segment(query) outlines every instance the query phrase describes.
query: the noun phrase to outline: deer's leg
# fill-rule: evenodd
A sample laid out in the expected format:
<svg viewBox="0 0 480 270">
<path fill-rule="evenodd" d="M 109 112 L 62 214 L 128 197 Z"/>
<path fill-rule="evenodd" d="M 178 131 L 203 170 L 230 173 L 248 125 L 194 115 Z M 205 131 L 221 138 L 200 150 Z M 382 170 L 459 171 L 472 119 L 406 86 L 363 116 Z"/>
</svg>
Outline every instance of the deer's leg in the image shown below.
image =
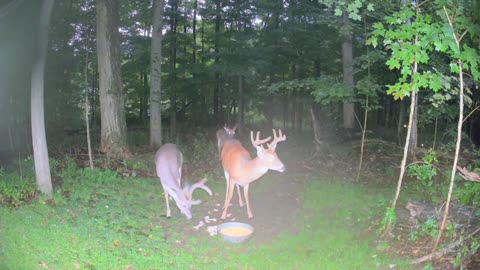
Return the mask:
<svg viewBox="0 0 480 270">
<path fill-rule="evenodd" d="M 225 219 L 227 214 L 228 207 L 233 194 L 233 189 L 234 191 L 235 184 L 229 181 L 228 185 L 227 186 L 227 192 L 225 201 L 224 205 L 223 209 L 224 208 L 221 218 L 221 219 Z"/>
<path fill-rule="evenodd" d="M 239 203 L 240 207 L 243 207 L 244 205 L 241 194 L 239 185 L 236 185 L 236 188 L 239 199 Z"/>
<path fill-rule="evenodd" d="M 166 204 L 167 209 L 166 212 L 166 216 L 169 217 L 171 216 L 171 211 L 169 205 L 169 196 L 167 192 L 166 192 L 164 188 L 164 192 Z"/>
<path fill-rule="evenodd" d="M 226 180 L 226 188 L 225 197 L 225 201 L 227 201 L 228 193 L 229 185 L 229 181 L 230 183 L 229 178 L 230 178 L 228 172 L 226 171 L 224 171 L 224 173 Z"/>
<path fill-rule="evenodd" d="M 247 209 L 247 213 L 249 219 L 253 218 L 253 215 L 251 211 L 249 200 L 249 184 L 247 184 L 243 187 L 244 189 L 244 193 Z"/>
</svg>

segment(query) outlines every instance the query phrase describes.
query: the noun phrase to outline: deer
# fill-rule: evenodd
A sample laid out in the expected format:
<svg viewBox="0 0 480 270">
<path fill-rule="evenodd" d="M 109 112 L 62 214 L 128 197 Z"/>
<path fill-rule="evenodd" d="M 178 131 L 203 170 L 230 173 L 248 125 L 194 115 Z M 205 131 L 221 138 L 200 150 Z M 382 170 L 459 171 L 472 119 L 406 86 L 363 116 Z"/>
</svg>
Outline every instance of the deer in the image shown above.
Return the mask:
<svg viewBox="0 0 480 270">
<path fill-rule="evenodd" d="M 278 142 L 286 141 L 286 137 L 279 128 L 278 137 L 274 128 L 273 130 L 274 139 L 269 143 L 271 136 L 264 139 L 259 138 L 261 132 L 257 131 L 255 140 L 253 136 L 253 131 L 250 132 L 251 141 L 257 152 L 257 157 L 253 159 L 250 154 L 243 146 L 240 141 L 233 139 L 225 141 L 222 148 L 221 157 L 222 165 L 227 183 L 227 188 L 223 210 L 221 219 L 225 219 L 227 215 L 228 209 L 235 185 L 244 187 L 243 188 L 247 209 L 247 214 L 249 219 L 253 218 L 249 200 L 249 184 L 259 179 L 269 170 L 274 170 L 280 172 L 286 172 L 286 167 L 279 158 L 275 150 Z M 267 149 L 262 145 L 267 142 Z"/>
<path fill-rule="evenodd" d="M 236 129 L 238 124 L 234 124 L 236 125 L 232 128 L 231 129 L 227 127 L 226 123 L 223 128 L 218 129 L 216 133 L 217 142 L 219 157 L 219 161 L 221 158 L 221 150 L 224 143 L 226 141 L 234 138 Z"/>
<path fill-rule="evenodd" d="M 221 152 L 223 145 L 225 141 L 230 140 L 234 138 L 236 129 L 238 125 L 238 124 L 239 123 L 235 124 L 233 128 L 228 128 L 226 124 L 225 124 L 223 128 L 218 129 L 216 133 L 217 143 L 219 156 L 219 160 L 221 160 Z M 241 197 L 240 189 L 237 185 L 237 195 L 238 193 L 240 207 L 244 207 L 244 204 Z M 228 179 L 227 182 L 226 189 L 227 187 L 228 188 Z M 227 193 L 228 189 L 226 191 Z"/>
<path fill-rule="evenodd" d="M 156 173 L 159 178 L 164 191 L 166 206 L 166 216 L 171 217 L 171 212 L 169 204 L 169 196 L 174 199 L 175 202 L 181 213 L 185 215 L 187 219 L 191 220 L 192 217 L 191 206 L 201 204 L 201 200 L 193 200 L 192 195 L 193 191 L 198 188 L 202 189 L 212 196 L 212 191 L 204 183 L 208 180 L 205 178 L 190 186 L 187 181 L 182 182 L 182 173 L 183 155 L 175 144 L 164 144 L 155 154 Z"/>
</svg>

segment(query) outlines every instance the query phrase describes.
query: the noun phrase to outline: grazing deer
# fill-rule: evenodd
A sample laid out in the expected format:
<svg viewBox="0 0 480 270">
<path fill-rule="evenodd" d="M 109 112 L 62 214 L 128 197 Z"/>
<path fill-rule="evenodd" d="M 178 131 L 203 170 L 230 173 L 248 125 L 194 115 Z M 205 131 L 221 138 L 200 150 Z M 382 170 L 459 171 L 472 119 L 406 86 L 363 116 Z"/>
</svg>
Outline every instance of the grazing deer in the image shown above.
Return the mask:
<svg viewBox="0 0 480 270">
<path fill-rule="evenodd" d="M 188 219 L 192 219 L 191 206 L 193 205 L 197 205 L 202 202 L 199 200 L 192 200 L 192 194 L 195 189 L 200 188 L 206 191 L 211 197 L 212 191 L 204 183 L 208 180 L 205 178 L 196 183 L 191 186 L 185 181 L 182 188 L 181 178 L 183 159 L 183 155 L 175 144 L 165 144 L 157 151 L 155 157 L 156 171 L 164 190 L 166 205 L 167 207 L 166 216 L 170 217 L 171 213 L 169 205 L 169 195 L 173 198 L 177 206 L 180 210 Z"/>
<path fill-rule="evenodd" d="M 230 201 L 232 197 L 235 185 L 239 185 L 243 187 L 247 208 L 247 213 L 249 218 L 253 218 L 249 201 L 249 184 L 263 176 L 269 170 L 275 170 L 281 172 L 286 171 L 285 166 L 276 154 L 275 150 L 277 143 L 286 140 L 286 136 L 279 129 L 278 137 L 275 130 L 273 130 L 274 137 L 271 143 L 267 144 L 269 148 L 265 148 L 261 145 L 269 141 L 271 137 L 261 140 L 259 138 L 261 132 L 257 132 L 255 140 L 253 136 L 253 131 L 250 132 L 252 145 L 257 149 L 257 157 L 252 159 L 250 154 L 242 145 L 239 141 L 234 139 L 225 141 L 222 149 L 221 156 L 222 164 L 227 182 L 227 189 L 223 211 L 221 218 L 225 219 Z"/>
<path fill-rule="evenodd" d="M 219 161 L 221 158 L 221 150 L 224 143 L 226 141 L 234 138 L 236 129 L 238 124 L 234 124 L 236 125 L 232 128 L 231 129 L 226 126 L 226 124 L 225 123 L 224 127 L 218 130 L 217 130 L 216 134 L 219 157 Z"/>
</svg>

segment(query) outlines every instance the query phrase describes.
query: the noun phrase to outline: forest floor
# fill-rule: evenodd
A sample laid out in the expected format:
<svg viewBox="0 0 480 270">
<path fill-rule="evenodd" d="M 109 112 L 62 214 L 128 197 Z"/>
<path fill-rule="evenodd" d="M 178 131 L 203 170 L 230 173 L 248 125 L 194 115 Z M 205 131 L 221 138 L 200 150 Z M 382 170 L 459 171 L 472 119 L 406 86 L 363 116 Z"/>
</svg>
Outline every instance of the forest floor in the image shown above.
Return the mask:
<svg viewBox="0 0 480 270">
<path fill-rule="evenodd" d="M 249 223 L 255 228 L 255 234 L 249 241 L 261 244 L 266 244 L 270 242 L 282 233 L 296 233 L 301 227 L 301 218 L 297 218 L 301 213 L 303 206 L 304 180 L 295 176 L 298 172 L 298 166 L 291 166 L 285 174 L 281 174 L 278 172 L 269 172 L 270 176 L 255 182 L 250 185 L 250 204 L 254 217 L 250 220 L 247 215 L 246 206 L 240 207 L 237 192 L 235 191 L 228 210 L 228 217 L 224 220 L 220 219 L 225 198 L 225 192 L 215 192 L 213 196 L 198 206 L 194 206 L 193 212 L 201 214 L 194 215 L 193 220 L 193 224 L 200 224 L 201 221 L 207 226 L 212 226 L 231 221 Z M 241 197 L 243 198 L 243 189 L 241 189 Z M 217 181 L 225 181 L 223 178 Z M 205 220 L 211 220 L 207 224 Z M 201 229 L 198 233 L 203 233 Z"/>
<path fill-rule="evenodd" d="M 0 234 L 6 237 L 0 245 L 0 267 L 18 269 L 18 259 L 26 266 L 41 262 L 54 268 L 76 265 L 102 269 L 109 265 L 122 265 L 126 269 L 158 269 L 170 265 L 172 269 L 313 269 L 458 269 L 451 262 L 459 252 L 465 252 L 465 246 L 456 248 L 432 264 L 409 265 L 408 261 L 430 254 L 432 237 L 419 232 L 415 241 L 411 239 L 413 227 L 405 206 L 411 194 L 404 189 L 397 205 L 397 224 L 387 238 L 381 239 L 379 232 L 382 218 L 395 190 L 398 174 L 399 152 L 390 145 L 368 145 L 360 180 L 356 181 L 358 144 L 325 144 L 322 154 L 312 158 L 311 147 L 297 139 L 277 148 L 278 155 L 288 169 L 283 173 L 272 171 L 250 185 L 250 203 L 254 218 L 248 219 L 245 206 L 240 208 L 235 191 L 226 221 L 220 219 L 225 196 L 225 179 L 212 142 L 183 145 L 186 160 L 183 169 L 183 176 L 191 182 L 206 176 L 214 195 L 210 197 L 200 189 L 193 194 L 195 199 L 202 199 L 202 203 L 192 207 L 193 219 L 187 220 L 171 200 L 172 218 L 166 218 L 164 196 L 153 170 L 153 154 L 151 150 L 135 151 L 133 159 L 128 162 L 96 159 L 96 170 L 84 169 L 86 159 L 74 158 L 79 168 L 60 166 L 55 185 L 62 186 L 63 193 L 57 194 L 58 203 L 49 204 L 34 202 L 13 210 L 6 207 L 0 207 Z M 250 223 L 256 230 L 246 244 L 235 245 L 223 242 L 218 236 L 209 236 L 206 228 L 230 221 Z M 465 269 L 477 269 L 476 256 L 471 256 L 461 262 Z M 457 238 L 445 237 L 444 245 L 448 245 Z M 411 179 L 405 179 L 405 186 L 409 185 Z"/>
</svg>

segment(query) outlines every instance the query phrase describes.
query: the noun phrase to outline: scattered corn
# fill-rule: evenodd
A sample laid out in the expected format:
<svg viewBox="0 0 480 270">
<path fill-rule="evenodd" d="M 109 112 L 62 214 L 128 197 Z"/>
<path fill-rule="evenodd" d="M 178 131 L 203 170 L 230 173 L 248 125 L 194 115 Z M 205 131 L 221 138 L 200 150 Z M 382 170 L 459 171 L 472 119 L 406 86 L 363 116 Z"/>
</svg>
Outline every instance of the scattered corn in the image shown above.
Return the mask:
<svg viewBox="0 0 480 270">
<path fill-rule="evenodd" d="M 250 234 L 251 234 L 251 230 L 245 228 L 239 227 L 233 227 L 231 228 L 223 228 L 220 230 L 222 234 L 230 236 L 246 236 Z"/>
</svg>

